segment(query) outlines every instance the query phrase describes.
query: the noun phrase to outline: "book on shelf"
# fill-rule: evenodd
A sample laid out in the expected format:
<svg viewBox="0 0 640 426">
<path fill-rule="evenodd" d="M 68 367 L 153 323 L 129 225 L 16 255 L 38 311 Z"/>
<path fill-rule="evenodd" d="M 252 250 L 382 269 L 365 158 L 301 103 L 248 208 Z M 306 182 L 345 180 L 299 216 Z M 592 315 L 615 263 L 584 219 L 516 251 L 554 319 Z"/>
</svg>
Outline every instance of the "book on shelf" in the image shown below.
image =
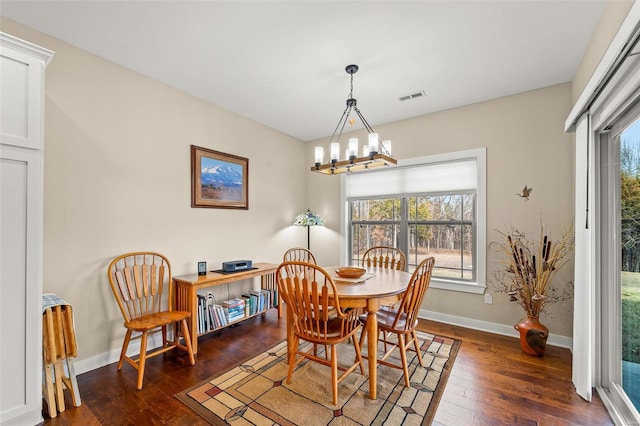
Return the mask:
<svg viewBox="0 0 640 426">
<path fill-rule="evenodd" d="M 256 313 L 264 310 L 265 302 L 265 295 L 263 291 L 261 290 L 252 290 L 249 294 L 255 295 L 257 300 L 256 301 L 257 304 L 256 309 Z"/>
<path fill-rule="evenodd" d="M 208 314 L 214 330 L 220 328 L 222 325 L 215 311 L 215 305 L 212 304 L 207 307 L 208 309 Z"/>
<path fill-rule="evenodd" d="M 204 312 L 205 300 L 204 296 L 198 295 L 197 296 L 197 308 L 198 316 L 197 321 L 198 333 L 200 334 L 206 332 L 204 325 Z"/>
<path fill-rule="evenodd" d="M 276 308 L 278 304 L 277 289 L 263 289 L 262 291 L 265 295 L 266 304 L 265 309 L 274 308 Z"/>
<path fill-rule="evenodd" d="M 225 315 L 223 306 L 221 305 L 214 305 L 217 317 L 221 324 L 221 326 L 225 326 L 228 324 L 228 320 L 226 315 Z"/>
<path fill-rule="evenodd" d="M 248 299 L 250 303 L 250 314 L 248 315 L 255 315 L 257 311 L 257 300 L 258 296 L 254 294 L 250 293 L 242 295 L 247 298 L 249 298 Z"/>
<path fill-rule="evenodd" d="M 245 300 L 242 298 L 235 298 L 223 302 L 224 311 L 227 318 L 229 322 L 236 321 L 245 317 Z"/>
<path fill-rule="evenodd" d="M 228 318 L 229 323 L 231 323 L 245 318 L 244 312 L 240 313 L 238 313 L 233 315 L 229 314 Z"/>
<path fill-rule="evenodd" d="M 243 295 L 241 296 L 245 301 L 245 316 L 248 317 L 251 315 L 251 297 L 248 295 Z"/>
<path fill-rule="evenodd" d="M 203 315 L 204 315 L 205 321 L 206 330 L 209 331 L 216 329 L 215 325 L 212 318 L 210 314 L 210 306 L 215 305 L 215 298 L 212 292 L 207 292 L 205 308 Z"/>
</svg>

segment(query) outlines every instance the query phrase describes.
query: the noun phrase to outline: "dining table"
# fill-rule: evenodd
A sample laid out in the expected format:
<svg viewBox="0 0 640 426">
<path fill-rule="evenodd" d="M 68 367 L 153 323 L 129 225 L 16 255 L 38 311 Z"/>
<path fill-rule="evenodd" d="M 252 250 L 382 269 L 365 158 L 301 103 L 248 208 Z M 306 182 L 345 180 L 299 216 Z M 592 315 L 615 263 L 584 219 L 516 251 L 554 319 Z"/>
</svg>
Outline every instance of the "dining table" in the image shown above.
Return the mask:
<svg viewBox="0 0 640 426">
<path fill-rule="evenodd" d="M 364 331 L 367 336 L 367 348 L 369 383 L 369 397 L 373 400 L 377 399 L 377 357 L 378 335 L 378 323 L 376 313 L 382 306 L 393 304 L 400 300 L 410 281 L 412 274 L 399 270 L 375 267 L 367 267 L 364 275 L 357 279 L 347 279 L 339 277 L 335 271 L 337 267 L 323 267 L 334 280 L 342 309 L 353 308 L 363 308 L 367 315 L 366 327 Z M 295 325 L 287 308 L 287 331 L 288 351 L 289 355 L 298 350 L 291 345 Z"/>
</svg>

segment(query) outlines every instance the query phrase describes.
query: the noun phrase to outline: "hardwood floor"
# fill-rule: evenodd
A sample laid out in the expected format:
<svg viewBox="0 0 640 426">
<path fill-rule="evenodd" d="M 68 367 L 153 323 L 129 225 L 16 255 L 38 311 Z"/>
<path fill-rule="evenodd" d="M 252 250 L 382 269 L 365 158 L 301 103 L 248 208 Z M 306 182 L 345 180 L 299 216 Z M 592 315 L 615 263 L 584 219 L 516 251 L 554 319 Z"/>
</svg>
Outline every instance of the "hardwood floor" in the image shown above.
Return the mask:
<svg viewBox="0 0 640 426">
<path fill-rule="evenodd" d="M 544 358 L 535 358 L 521 352 L 517 339 L 429 321 L 421 321 L 420 328 L 426 331 L 461 339 L 462 343 L 435 418 L 434 425 L 609 425 L 613 424 L 597 394 L 590 403 L 583 400 L 575 393 L 571 381 L 571 352 L 566 349 L 548 347 Z M 175 351 L 148 360 L 143 389 L 136 391 L 136 371 L 125 363 L 121 372 L 116 371 L 116 365 L 112 364 L 78 376 L 82 406 L 68 409 L 52 420 L 44 413 L 45 425 L 197 425 L 203 423 L 202 419 L 172 396 L 178 392 L 220 371 L 231 367 L 285 338 L 285 318 L 279 319 L 273 309 L 266 316 L 253 318 L 234 327 L 200 338 L 196 366 L 190 366 L 185 355 Z"/>
</svg>

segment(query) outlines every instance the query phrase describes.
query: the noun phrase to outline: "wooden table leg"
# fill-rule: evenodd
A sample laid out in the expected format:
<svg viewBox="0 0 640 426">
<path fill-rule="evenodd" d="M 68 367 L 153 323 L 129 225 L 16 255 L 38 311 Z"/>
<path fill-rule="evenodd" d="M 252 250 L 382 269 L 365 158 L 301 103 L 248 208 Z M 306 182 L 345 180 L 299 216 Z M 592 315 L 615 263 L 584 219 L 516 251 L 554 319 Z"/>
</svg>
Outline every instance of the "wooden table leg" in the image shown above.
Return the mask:
<svg viewBox="0 0 640 426">
<path fill-rule="evenodd" d="M 378 325 L 376 312 L 378 311 L 379 306 L 376 301 L 368 300 L 368 312 L 366 324 L 367 342 L 367 352 L 369 372 L 369 377 L 370 399 L 374 400 L 377 399 L 377 357 L 378 335 Z"/>
</svg>

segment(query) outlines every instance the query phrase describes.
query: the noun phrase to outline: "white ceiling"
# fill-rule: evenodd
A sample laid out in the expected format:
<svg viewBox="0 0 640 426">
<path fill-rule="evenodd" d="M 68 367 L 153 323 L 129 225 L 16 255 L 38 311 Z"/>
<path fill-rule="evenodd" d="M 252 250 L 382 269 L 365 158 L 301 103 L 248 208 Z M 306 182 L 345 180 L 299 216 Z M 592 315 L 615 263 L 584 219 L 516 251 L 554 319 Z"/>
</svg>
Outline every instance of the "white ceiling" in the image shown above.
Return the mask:
<svg viewBox="0 0 640 426">
<path fill-rule="evenodd" d="M 331 135 L 342 112 L 349 90 L 349 77 L 343 69 L 353 62 L 361 67 L 354 77 L 354 95 L 365 118 L 374 127 L 380 124 L 571 81 L 607 3 L 603 0 L 549 1 L 262 1 L 0 1 L 0 14 L 219 106 L 305 141 Z M 399 97 L 424 90 L 426 96 L 401 103 Z"/>
</svg>

